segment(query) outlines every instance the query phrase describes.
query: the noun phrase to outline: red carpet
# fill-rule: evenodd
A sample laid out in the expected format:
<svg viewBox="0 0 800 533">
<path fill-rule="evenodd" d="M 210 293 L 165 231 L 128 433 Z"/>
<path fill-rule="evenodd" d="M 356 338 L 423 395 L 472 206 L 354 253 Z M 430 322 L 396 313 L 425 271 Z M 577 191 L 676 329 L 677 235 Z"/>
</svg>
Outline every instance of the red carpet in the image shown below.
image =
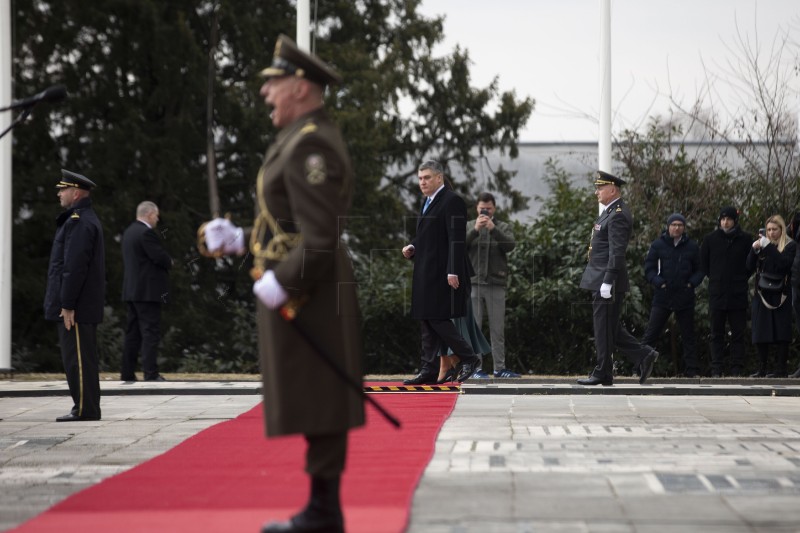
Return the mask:
<svg viewBox="0 0 800 533">
<path fill-rule="evenodd" d="M 304 504 L 308 495 L 308 479 L 303 470 L 305 440 L 296 436 L 267 440 L 263 435 L 262 407 L 258 406 L 233 420 L 215 425 L 192 437 L 160 456 L 72 496 L 12 531 L 16 533 L 50 532 L 71 533 L 94 531 L 122 533 L 145 532 L 193 533 L 204 532 L 258 532 L 264 521 L 287 518 Z M 373 407 L 367 405 L 367 426 L 351 432 L 347 468 L 343 478 L 342 497 L 347 533 L 401 532 L 405 529 L 414 489 L 434 450 L 435 440 L 441 426 L 453 409 L 457 395 L 446 393 L 422 394 L 376 394 L 376 399 L 403 422 L 402 430 L 397 430 L 382 418 Z"/>
</svg>

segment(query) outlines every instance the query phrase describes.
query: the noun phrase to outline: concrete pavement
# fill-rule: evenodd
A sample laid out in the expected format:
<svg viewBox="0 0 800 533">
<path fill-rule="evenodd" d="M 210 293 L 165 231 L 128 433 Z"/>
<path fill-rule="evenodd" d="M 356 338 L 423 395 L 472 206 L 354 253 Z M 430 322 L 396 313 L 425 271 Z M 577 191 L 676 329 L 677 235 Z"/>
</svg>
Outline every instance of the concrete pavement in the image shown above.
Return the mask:
<svg viewBox="0 0 800 533">
<path fill-rule="evenodd" d="M 556 532 L 800 531 L 800 384 L 797 380 L 770 384 L 758 380 L 740 383 L 659 383 L 643 387 L 629 380 L 613 387 L 588 388 L 572 386 L 567 379 L 544 384 L 533 380 L 492 380 L 465 385 L 455 410 L 440 432 L 435 453 L 415 494 L 408 532 Z M 124 385 L 119 382 L 103 382 L 103 421 L 63 424 L 53 422 L 69 408 L 65 382 L 0 381 L 0 530 L 4 531 L 39 513 L 70 494 L 161 453 L 208 426 L 237 416 L 260 402 L 259 382 L 173 382 Z"/>
<path fill-rule="evenodd" d="M 466 395 L 459 398 L 456 409 L 440 431 L 434 456 L 415 495 L 409 533 L 482 532 L 515 533 L 530 532 L 785 532 L 800 532 L 800 397 L 745 396 L 497 395 Z"/>
</svg>

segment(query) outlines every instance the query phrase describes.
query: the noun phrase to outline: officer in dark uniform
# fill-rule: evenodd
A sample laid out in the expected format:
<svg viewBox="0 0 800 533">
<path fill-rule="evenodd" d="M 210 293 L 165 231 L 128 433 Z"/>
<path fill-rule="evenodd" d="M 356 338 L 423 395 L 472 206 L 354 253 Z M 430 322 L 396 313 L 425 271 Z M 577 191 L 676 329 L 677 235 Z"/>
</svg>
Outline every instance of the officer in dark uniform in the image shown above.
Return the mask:
<svg viewBox="0 0 800 533">
<path fill-rule="evenodd" d="M 640 384 L 644 384 L 650 375 L 659 353 L 651 347 L 640 343 L 618 322 L 625 294 L 630 288 L 625 259 L 625 255 L 632 229 L 633 220 L 630 210 L 621 198 L 621 187 L 625 181 L 606 172 L 597 171 L 595 183 L 595 194 L 602 207 L 602 212 L 594 223 L 589 251 L 589 262 L 582 276 L 580 287 L 592 291 L 593 324 L 597 358 L 597 365 L 588 378 L 576 380 L 580 385 L 613 385 L 613 364 L 612 353 L 616 347 L 641 369 Z"/>
<path fill-rule="evenodd" d="M 305 331 L 352 380 L 360 383 L 363 377 L 360 323 L 352 264 L 341 238 L 352 197 L 354 181 L 350 159 L 341 133 L 322 108 L 325 86 L 341 81 L 339 75 L 315 56 L 300 50 L 292 40 L 281 34 L 276 44 L 272 65 L 260 73 L 266 80 L 259 92 L 272 109 L 271 121 L 281 130 L 267 152 L 256 183 L 257 211 L 253 229 L 241 230 L 225 219 L 210 220 L 202 231 L 208 253 L 243 254 L 249 231 L 249 248 L 254 257 L 253 279 L 257 305 L 257 317 L 267 436 L 303 433 L 307 442 L 306 471 L 311 477 L 311 496 L 305 508 L 285 522 L 266 523 L 261 532 L 345 531 L 339 496 L 340 477 L 345 465 L 348 430 L 364 424 L 363 399 L 332 371 L 297 330 Z M 297 329 L 285 320 L 293 316 Z"/>
<path fill-rule="evenodd" d="M 92 207 L 90 192 L 96 185 L 88 177 L 62 169 L 62 180 L 56 185 L 61 206 L 66 210 L 56 219 L 57 228 L 51 252 L 44 306 L 45 319 L 57 322 L 62 359 L 73 404 L 70 413 L 57 418 L 58 423 L 101 419 L 98 361 L 96 337 L 97 324 L 102 323 L 105 291 L 104 243 L 102 226 Z"/>
</svg>

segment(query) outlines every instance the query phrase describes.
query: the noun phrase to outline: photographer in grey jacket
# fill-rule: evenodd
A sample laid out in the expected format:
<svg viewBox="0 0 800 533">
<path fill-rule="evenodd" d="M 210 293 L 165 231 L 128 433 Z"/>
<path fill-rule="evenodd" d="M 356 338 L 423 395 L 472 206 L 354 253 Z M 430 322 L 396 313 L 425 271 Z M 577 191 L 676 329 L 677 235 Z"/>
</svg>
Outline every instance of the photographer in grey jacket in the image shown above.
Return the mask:
<svg viewBox="0 0 800 533">
<path fill-rule="evenodd" d="M 507 254 L 515 248 L 515 242 L 510 226 L 506 223 L 495 219 L 496 205 L 495 199 L 491 193 L 483 192 L 478 197 L 477 207 L 478 217 L 467 222 L 466 246 L 475 274 L 471 279 L 472 287 L 471 294 L 474 316 L 478 327 L 482 325 L 484 303 L 488 315 L 491 347 L 494 370 L 493 375 L 497 378 L 516 378 L 520 375 L 507 369 L 505 362 L 505 338 L 504 329 L 506 284 L 508 275 Z M 472 378 L 489 378 L 480 367 Z"/>
</svg>

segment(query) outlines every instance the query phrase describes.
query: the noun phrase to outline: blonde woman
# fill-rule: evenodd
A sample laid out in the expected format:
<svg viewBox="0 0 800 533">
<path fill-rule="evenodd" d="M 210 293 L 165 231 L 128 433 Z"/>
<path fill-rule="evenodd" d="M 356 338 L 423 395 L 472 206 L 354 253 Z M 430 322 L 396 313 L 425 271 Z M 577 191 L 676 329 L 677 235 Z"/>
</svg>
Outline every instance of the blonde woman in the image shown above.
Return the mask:
<svg viewBox="0 0 800 533">
<path fill-rule="evenodd" d="M 758 351 L 759 362 L 758 371 L 750 377 L 787 377 L 787 368 L 788 348 L 792 338 L 792 325 L 791 286 L 789 282 L 791 274 L 791 268 L 796 252 L 796 244 L 787 234 L 785 220 L 779 215 L 772 215 L 765 223 L 765 235 L 754 241 L 747 259 L 747 268 L 756 270 L 755 292 L 752 301 L 752 341 Z M 777 353 L 774 368 L 768 374 L 769 353 L 771 344 L 776 347 Z"/>
</svg>

